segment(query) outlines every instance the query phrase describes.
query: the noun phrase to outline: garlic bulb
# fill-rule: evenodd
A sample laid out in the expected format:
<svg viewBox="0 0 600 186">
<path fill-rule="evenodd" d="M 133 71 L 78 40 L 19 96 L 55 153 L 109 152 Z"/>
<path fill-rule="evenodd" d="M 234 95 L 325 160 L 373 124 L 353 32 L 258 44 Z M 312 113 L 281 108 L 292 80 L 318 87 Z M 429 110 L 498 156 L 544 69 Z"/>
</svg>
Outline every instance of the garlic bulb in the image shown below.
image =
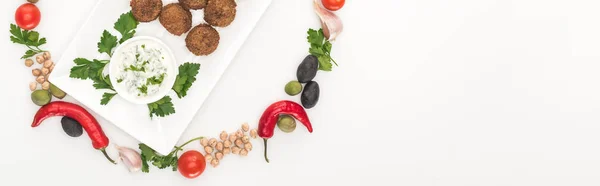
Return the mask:
<svg viewBox="0 0 600 186">
<path fill-rule="evenodd" d="M 136 172 L 140 170 L 142 166 L 142 162 L 140 154 L 136 151 L 130 148 L 118 146 L 119 145 L 115 145 L 119 153 L 120 158 L 122 162 L 126 165 L 130 172 Z"/>
<path fill-rule="evenodd" d="M 341 20 L 337 15 L 332 12 L 329 11 L 322 7 L 318 1 L 319 0 L 314 0 L 314 6 L 316 13 L 319 17 L 320 18 L 323 31 L 324 35 L 328 40 L 329 41 L 334 41 L 339 34 L 343 31 L 343 25 Z"/>
</svg>

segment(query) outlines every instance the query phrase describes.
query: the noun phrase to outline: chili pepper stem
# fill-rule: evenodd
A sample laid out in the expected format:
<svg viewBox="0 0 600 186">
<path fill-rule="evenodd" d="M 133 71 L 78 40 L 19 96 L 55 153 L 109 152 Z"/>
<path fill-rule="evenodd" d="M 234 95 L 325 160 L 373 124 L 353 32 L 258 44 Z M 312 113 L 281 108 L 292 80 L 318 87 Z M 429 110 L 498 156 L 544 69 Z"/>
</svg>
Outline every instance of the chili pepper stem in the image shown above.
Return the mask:
<svg viewBox="0 0 600 186">
<path fill-rule="evenodd" d="M 108 156 L 108 155 L 105 148 L 100 148 L 102 149 L 99 149 L 103 154 L 111 163 L 116 164 L 116 162 Z"/>
<path fill-rule="evenodd" d="M 263 138 L 264 142 L 264 148 L 265 146 L 264 151 L 264 156 L 267 163 L 269 163 L 269 160 L 267 156 L 267 138 Z"/>
</svg>

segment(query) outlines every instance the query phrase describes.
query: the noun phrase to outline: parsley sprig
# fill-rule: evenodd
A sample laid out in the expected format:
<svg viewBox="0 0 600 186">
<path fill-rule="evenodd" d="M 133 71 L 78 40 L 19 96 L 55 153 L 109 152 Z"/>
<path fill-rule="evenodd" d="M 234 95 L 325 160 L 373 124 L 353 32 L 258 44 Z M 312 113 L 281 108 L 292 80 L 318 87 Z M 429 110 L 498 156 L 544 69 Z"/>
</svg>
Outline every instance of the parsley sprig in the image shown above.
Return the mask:
<svg viewBox="0 0 600 186">
<path fill-rule="evenodd" d="M 171 114 L 175 113 L 175 109 L 173 104 L 171 101 L 173 100 L 168 96 L 166 96 L 161 99 L 153 103 L 148 104 L 148 106 L 150 113 L 150 117 L 152 117 L 155 115 L 159 117 L 164 117 Z"/>
<path fill-rule="evenodd" d="M 139 145 L 139 149 L 141 150 L 142 168 L 142 172 L 149 173 L 149 163 L 160 169 L 164 169 L 172 166 L 172 170 L 175 171 L 177 170 L 177 165 L 178 157 L 177 152 L 182 151 L 184 146 L 196 140 L 200 140 L 205 137 L 198 137 L 190 140 L 180 146 L 175 146 L 171 152 L 165 156 L 161 155 L 145 144 L 141 143 Z"/>
<path fill-rule="evenodd" d="M 331 53 L 332 45 L 325 37 L 322 29 L 316 30 L 310 28 L 307 32 L 307 39 L 311 47 L 309 49 L 309 53 L 317 57 L 319 62 L 319 70 L 327 71 L 331 71 L 333 66 L 331 62 L 338 66 L 334 59 L 331 57 Z"/>
<path fill-rule="evenodd" d="M 35 55 L 44 52 L 46 52 L 38 47 L 42 46 L 40 45 L 46 44 L 46 38 L 40 38 L 39 32 L 26 30 L 20 28 L 16 25 L 11 23 L 10 28 L 10 32 L 13 36 L 10 36 L 10 40 L 14 43 L 25 45 L 28 49 L 25 53 L 21 58 L 22 59 L 30 58 L 31 57 Z"/>
<path fill-rule="evenodd" d="M 179 66 L 179 74 L 177 75 L 175 83 L 172 89 L 174 90 L 179 98 L 182 98 L 186 96 L 189 89 L 196 80 L 195 76 L 197 75 L 200 68 L 200 64 L 194 63 L 189 63 L 189 62 L 183 64 Z"/>
</svg>

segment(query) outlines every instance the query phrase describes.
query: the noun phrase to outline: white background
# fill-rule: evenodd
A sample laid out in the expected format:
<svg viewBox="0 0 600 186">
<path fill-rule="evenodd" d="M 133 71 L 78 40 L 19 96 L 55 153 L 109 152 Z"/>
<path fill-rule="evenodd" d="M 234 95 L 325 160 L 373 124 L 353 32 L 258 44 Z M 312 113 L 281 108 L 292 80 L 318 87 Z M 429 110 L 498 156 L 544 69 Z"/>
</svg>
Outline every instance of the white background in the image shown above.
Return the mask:
<svg viewBox="0 0 600 186">
<path fill-rule="evenodd" d="M 261 185 L 443 185 L 600 185 L 600 118 L 597 113 L 600 109 L 600 2 L 593 0 L 550 1 L 546 0 L 348 0 L 346 6 L 338 14 L 344 20 L 345 30 L 333 47 L 333 57 L 341 65 L 330 72 L 319 72 L 316 79 L 321 86 L 321 98 L 317 107 L 308 111 L 316 131 L 310 134 L 300 125 L 292 135 L 278 131 L 269 143 L 270 164 L 265 163 L 262 155 L 263 145 L 256 140 L 249 157 L 227 156 L 218 168 L 209 168 L 197 179 L 189 180 L 172 171 L 152 169 L 150 174 L 128 172 L 123 166 L 109 164 L 100 153 L 92 148 L 88 137 L 70 138 L 62 131 L 58 117 L 48 120 L 39 128 L 30 128 L 31 119 L 38 107 L 32 104 L 29 97 L 28 83 L 34 79 L 19 58 L 26 48 L 9 42 L 9 24 L 14 22 L 13 12 L 23 1 L 0 1 L 0 15 L 5 31 L 0 32 L 2 97 L 0 132 L 0 185 Z M 296 67 L 307 54 L 306 29 L 320 26 L 309 0 L 295 1 L 274 0 L 271 5 L 181 139 L 180 143 L 196 136 L 217 136 L 220 130 L 234 131 L 242 122 L 250 122 L 254 127 L 265 106 L 280 99 L 300 100 L 285 95 L 282 88 L 286 82 L 295 78 Z M 42 9 L 43 19 L 37 30 L 49 40 L 46 48 L 59 55 L 96 1 L 41 0 L 38 6 Z M 137 141 L 104 120 L 98 118 L 112 143 L 136 148 Z M 200 144 L 194 143 L 186 149 L 198 149 Z M 116 158 L 116 152 L 112 145 L 108 152 Z"/>
</svg>

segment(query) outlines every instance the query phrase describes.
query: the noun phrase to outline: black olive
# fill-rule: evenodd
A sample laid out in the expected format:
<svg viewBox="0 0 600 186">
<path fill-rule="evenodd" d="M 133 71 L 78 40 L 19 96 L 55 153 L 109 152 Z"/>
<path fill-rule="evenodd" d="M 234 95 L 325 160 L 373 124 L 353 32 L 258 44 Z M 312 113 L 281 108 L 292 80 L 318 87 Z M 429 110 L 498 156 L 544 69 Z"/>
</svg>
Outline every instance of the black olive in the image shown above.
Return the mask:
<svg viewBox="0 0 600 186">
<path fill-rule="evenodd" d="M 301 95 L 301 102 L 304 107 L 308 109 L 314 107 L 317 103 L 319 99 L 320 89 L 318 83 L 314 81 L 309 81 L 305 86 L 303 91 Z"/>
<path fill-rule="evenodd" d="M 72 137 L 78 137 L 82 135 L 83 131 L 82 126 L 75 120 L 71 118 L 64 116 L 61 120 L 62 127 L 65 132 L 68 135 Z"/>
<path fill-rule="evenodd" d="M 297 78 L 300 83 L 306 83 L 310 81 L 315 77 L 318 70 L 318 60 L 316 56 L 312 55 L 309 55 L 305 57 L 305 58 L 302 62 L 298 67 L 297 72 Z"/>
</svg>

